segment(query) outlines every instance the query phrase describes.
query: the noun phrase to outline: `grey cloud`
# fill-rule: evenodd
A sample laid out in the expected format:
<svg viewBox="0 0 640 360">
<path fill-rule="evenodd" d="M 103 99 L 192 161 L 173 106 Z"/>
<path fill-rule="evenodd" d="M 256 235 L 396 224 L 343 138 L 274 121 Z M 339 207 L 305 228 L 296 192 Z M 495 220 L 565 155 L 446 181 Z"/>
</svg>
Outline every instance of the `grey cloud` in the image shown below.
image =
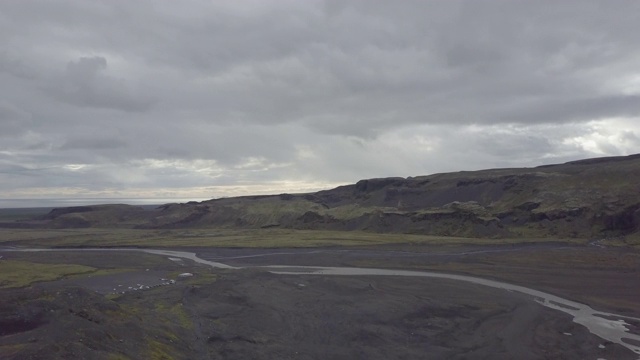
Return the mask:
<svg viewBox="0 0 640 360">
<path fill-rule="evenodd" d="M 32 115 L 31 114 L 5 101 L 0 101 L 0 137 L 14 136 L 23 133 L 27 127 L 31 124 Z"/>
<path fill-rule="evenodd" d="M 28 80 L 34 79 L 36 77 L 34 74 L 34 69 L 25 64 L 21 61 L 11 57 L 5 49 L 4 51 L 0 51 L 0 73 L 4 73 L 12 75 L 12 76 Z"/>
<path fill-rule="evenodd" d="M 623 130 L 620 134 L 620 139 L 623 141 L 629 142 L 635 145 L 636 146 L 640 146 L 640 131 L 637 133 L 627 130 Z"/>
<path fill-rule="evenodd" d="M 580 122 L 608 117 L 635 117 L 640 116 L 640 95 L 618 95 L 616 96 L 605 96 L 573 99 L 569 98 L 561 99 L 546 99 L 537 103 L 524 111 L 513 112 L 502 115 L 505 122 L 545 123 L 560 122 Z"/>
<path fill-rule="evenodd" d="M 123 147 L 127 145 L 124 141 L 119 139 L 99 138 L 74 138 L 66 141 L 63 145 L 58 148 L 61 150 L 87 150 L 91 149 L 98 150 L 96 149 L 102 150 L 115 149 Z"/>
<path fill-rule="evenodd" d="M 60 100 L 77 106 L 113 109 L 130 112 L 139 112 L 148 110 L 154 102 L 147 94 L 137 93 L 130 89 L 125 80 L 103 74 L 107 68 L 107 60 L 103 57 L 82 57 L 76 61 L 68 62 L 64 75 L 56 81 L 45 86 L 44 90 L 53 97 Z"/>
<path fill-rule="evenodd" d="M 638 22 L 640 4 L 628 2 L 614 6 L 604 1 L 435 1 L 409 0 L 398 2 L 372 0 L 334 1 L 134 1 L 33 0 L 0 2 L 0 138 L 0 160 L 5 171 L 0 176 L 2 189 L 57 186 L 102 188 L 206 186 L 285 181 L 337 183 L 375 176 L 407 176 L 441 171 L 538 164 L 590 156 L 639 152 L 640 42 Z"/>
<path fill-rule="evenodd" d="M 33 170 L 21 165 L 17 164 L 8 163 L 4 161 L 0 162 L 0 173 L 11 174 L 11 175 L 20 174 L 20 175 L 27 174 L 33 171 Z"/>
<path fill-rule="evenodd" d="M 487 154 L 498 158 L 502 157 L 506 154 L 510 154 L 515 159 L 531 159 L 539 157 L 542 154 L 549 154 L 554 152 L 555 146 L 549 137 L 541 134 L 529 133 L 508 133 L 497 131 L 476 134 L 474 136 L 466 135 L 466 150 L 470 152 L 479 152 L 483 154 Z"/>
</svg>

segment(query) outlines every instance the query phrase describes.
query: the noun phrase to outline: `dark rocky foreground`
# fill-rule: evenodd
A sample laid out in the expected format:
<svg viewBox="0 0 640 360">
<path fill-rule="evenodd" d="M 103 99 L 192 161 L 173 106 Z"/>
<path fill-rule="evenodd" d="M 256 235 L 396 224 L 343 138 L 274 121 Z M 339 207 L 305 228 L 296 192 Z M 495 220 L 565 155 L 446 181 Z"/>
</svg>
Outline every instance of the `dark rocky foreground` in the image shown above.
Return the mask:
<svg viewBox="0 0 640 360">
<path fill-rule="evenodd" d="M 226 274 L 213 284 L 196 286 L 179 286 L 125 296 L 117 301 L 106 300 L 103 296 L 77 287 L 65 287 L 54 290 L 20 290 L 3 293 L 5 303 L 0 310 L 2 330 L 0 346 L 4 359 L 110 359 L 114 358 L 147 359 L 468 359 L 482 358 L 503 359 L 586 359 L 595 356 L 613 359 L 633 359 L 627 351 L 599 339 L 561 313 L 543 307 L 522 296 L 449 281 L 433 280 L 362 278 L 285 277 L 261 273 Z"/>
<path fill-rule="evenodd" d="M 287 194 L 230 198 L 180 204 L 166 204 L 150 212 L 138 207 L 123 205 L 88 206 L 55 209 L 46 215 L 29 220 L 0 223 L 4 227 L 80 228 L 85 227 L 107 227 L 164 229 L 187 228 L 272 228 L 338 230 L 359 230 L 383 233 L 407 233 L 449 236 L 519 238 L 543 237 L 564 238 L 570 237 L 585 238 L 620 237 L 632 245 L 640 241 L 640 186 L 637 181 L 640 177 L 640 154 L 624 157 L 592 159 L 532 168 L 497 169 L 478 171 L 449 173 L 415 177 L 360 180 L 355 184 L 309 194 Z"/>
<path fill-rule="evenodd" d="M 89 282 L 86 277 L 74 277 L 24 288 L 0 290 L 0 358 L 8 359 L 334 359 L 636 359 L 637 355 L 617 345 L 605 342 L 560 312 L 543 307 L 526 295 L 456 281 L 394 277 L 329 277 L 313 275 L 275 275 L 258 268 L 239 270 L 213 270 L 207 267 L 165 259 L 129 273 L 96 276 Z M 461 272 L 485 272 L 484 276 L 540 288 L 570 298 L 637 317 L 639 313 L 635 301 L 640 291 L 633 281 L 638 269 L 638 254 L 611 249 L 582 248 L 572 251 L 549 246 L 525 248 L 511 252 L 496 251 L 486 252 L 476 247 L 469 249 L 417 249 L 415 257 L 402 249 L 376 248 L 367 250 L 361 255 L 345 252 L 338 256 L 332 251 L 305 254 L 261 256 L 266 251 L 258 249 L 234 250 L 203 249 L 201 255 L 210 258 L 234 258 L 235 265 L 304 262 L 316 265 L 348 265 L 366 262 L 393 267 L 438 268 Z M 14 259 L 51 262 L 64 261 L 104 267 L 132 267 L 132 258 L 79 253 L 21 254 L 4 255 Z M 130 276 L 141 282 L 165 272 L 169 278 L 188 270 L 195 275 L 170 285 L 106 296 L 91 290 L 115 288 Z M 587 261 L 597 265 L 583 267 L 577 264 Z M 602 264 L 609 259 L 618 259 L 616 263 Z M 640 324 L 631 324 L 637 333 Z"/>
</svg>

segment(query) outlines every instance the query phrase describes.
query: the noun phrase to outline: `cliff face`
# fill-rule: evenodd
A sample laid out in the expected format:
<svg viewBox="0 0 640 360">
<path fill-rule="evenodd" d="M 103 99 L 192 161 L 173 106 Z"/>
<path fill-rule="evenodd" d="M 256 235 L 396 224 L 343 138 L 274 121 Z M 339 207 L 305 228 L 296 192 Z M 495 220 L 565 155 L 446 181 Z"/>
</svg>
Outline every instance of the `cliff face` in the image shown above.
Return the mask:
<svg viewBox="0 0 640 360">
<path fill-rule="evenodd" d="M 140 212 L 128 209 L 119 216 L 113 214 L 106 216 L 108 209 L 100 207 L 101 216 L 96 216 L 95 211 L 54 210 L 47 218 L 51 226 L 63 226 L 65 217 L 87 226 L 135 226 L 145 228 L 238 227 L 245 228 L 277 227 L 303 229 L 353 230 L 481 237 L 581 237 L 637 236 L 640 231 L 640 154 L 624 157 L 601 158 L 533 168 L 503 169 L 437 174 L 428 176 L 361 180 L 355 184 L 309 194 L 288 194 L 217 199 L 196 203 L 163 205 L 155 211 Z M 125 209 L 119 206 L 114 212 L 121 212 Z"/>
</svg>

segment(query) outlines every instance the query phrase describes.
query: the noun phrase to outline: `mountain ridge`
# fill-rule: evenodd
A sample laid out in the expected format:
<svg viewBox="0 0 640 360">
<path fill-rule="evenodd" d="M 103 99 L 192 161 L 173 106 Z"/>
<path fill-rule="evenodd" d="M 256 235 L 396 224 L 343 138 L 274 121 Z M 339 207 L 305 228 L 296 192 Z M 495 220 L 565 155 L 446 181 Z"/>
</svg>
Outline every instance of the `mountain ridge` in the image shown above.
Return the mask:
<svg viewBox="0 0 640 360">
<path fill-rule="evenodd" d="M 273 228 L 332 230 L 354 230 L 384 233 L 406 233 L 451 236 L 482 237 L 567 237 L 591 238 L 629 236 L 637 239 L 640 228 L 640 154 L 625 156 L 586 159 L 529 168 L 508 168 L 453 172 L 403 178 L 397 177 L 366 179 L 347 185 L 311 193 L 248 196 L 214 199 L 198 202 L 164 204 L 152 211 L 129 205 L 107 205 L 53 209 L 49 214 L 36 219 L 37 226 L 60 228 L 89 227 L 115 227 L 157 229 L 184 228 Z"/>
</svg>

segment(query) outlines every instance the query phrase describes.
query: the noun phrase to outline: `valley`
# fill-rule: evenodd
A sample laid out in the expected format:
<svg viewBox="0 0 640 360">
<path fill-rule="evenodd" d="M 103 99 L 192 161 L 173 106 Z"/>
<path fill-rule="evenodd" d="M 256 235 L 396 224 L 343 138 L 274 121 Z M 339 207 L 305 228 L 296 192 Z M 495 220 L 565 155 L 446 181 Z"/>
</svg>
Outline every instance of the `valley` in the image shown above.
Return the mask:
<svg viewBox="0 0 640 360">
<path fill-rule="evenodd" d="M 412 359 L 416 358 L 567 359 L 639 359 L 640 353 L 640 288 L 640 189 L 635 179 L 640 178 L 640 157 L 636 156 L 594 159 L 534 168 L 485 170 L 404 178 L 371 179 L 318 193 L 228 198 L 151 207 L 102 205 L 0 212 L 0 358 L 16 360 L 73 358 L 114 360 L 135 359 Z"/>
</svg>

